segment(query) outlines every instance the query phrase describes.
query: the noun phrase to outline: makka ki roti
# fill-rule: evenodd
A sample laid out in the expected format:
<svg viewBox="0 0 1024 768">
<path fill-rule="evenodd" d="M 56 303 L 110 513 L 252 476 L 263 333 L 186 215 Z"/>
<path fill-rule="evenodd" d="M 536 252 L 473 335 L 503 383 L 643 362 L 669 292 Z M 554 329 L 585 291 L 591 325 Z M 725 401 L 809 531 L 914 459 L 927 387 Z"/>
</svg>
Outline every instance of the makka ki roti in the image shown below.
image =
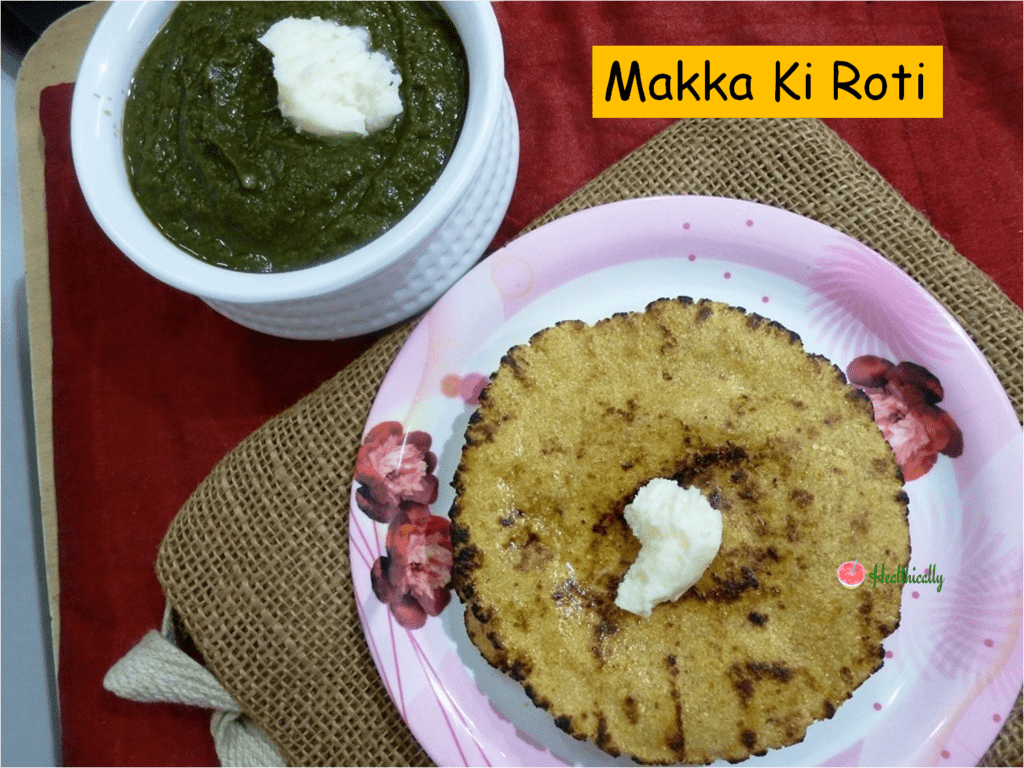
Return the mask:
<svg viewBox="0 0 1024 768">
<path fill-rule="evenodd" d="M 828 359 L 805 352 L 798 336 L 773 321 L 721 303 L 683 298 L 653 302 L 642 312 L 620 313 L 592 325 L 570 320 L 544 330 L 508 352 L 492 375 L 467 429 L 450 512 L 454 550 L 453 587 L 464 603 L 468 634 L 489 663 L 518 680 L 534 703 L 550 712 L 559 728 L 606 751 L 648 763 L 735 761 L 802 740 L 809 725 L 832 714 L 884 661 L 882 642 L 900 623 L 900 585 L 845 589 L 835 576 L 839 564 L 852 560 L 905 566 L 909 558 L 908 499 L 891 450 L 874 423 L 870 403 Z M 638 489 L 656 476 L 699 488 L 723 515 L 721 550 L 696 585 L 676 601 L 656 606 L 648 619 L 615 606 L 616 588 L 640 548 L 621 515 Z"/>
</svg>

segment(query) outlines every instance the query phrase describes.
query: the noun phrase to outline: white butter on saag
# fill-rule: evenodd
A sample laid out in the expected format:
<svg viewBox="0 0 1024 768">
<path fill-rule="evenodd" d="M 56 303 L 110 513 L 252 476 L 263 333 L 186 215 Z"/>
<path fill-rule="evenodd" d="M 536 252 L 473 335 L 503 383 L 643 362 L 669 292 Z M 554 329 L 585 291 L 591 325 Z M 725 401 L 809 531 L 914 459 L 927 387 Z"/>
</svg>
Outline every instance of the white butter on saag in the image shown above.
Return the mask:
<svg viewBox="0 0 1024 768">
<path fill-rule="evenodd" d="M 258 39 L 273 55 L 274 76 L 278 85 L 278 104 L 282 114 L 299 130 L 324 136 L 367 135 L 388 126 L 403 110 L 399 89 L 401 77 L 385 53 L 371 50 L 368 30 L 362 27 L 350 27 L 316 17 L 305 19 L 287 17 L 274 24 Z"/>
</svg>

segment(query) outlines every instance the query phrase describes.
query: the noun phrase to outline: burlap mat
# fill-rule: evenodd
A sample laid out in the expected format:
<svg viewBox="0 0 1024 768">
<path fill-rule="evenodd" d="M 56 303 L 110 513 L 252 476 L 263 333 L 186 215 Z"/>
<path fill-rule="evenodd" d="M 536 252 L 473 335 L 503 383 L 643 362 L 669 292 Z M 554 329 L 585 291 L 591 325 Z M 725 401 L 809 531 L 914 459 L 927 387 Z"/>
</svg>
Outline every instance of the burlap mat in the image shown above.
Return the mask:
<svg viewBox="0 0 1024 768">
<path fill-rule="evenodd" d="M 238 445 L 197 489 L 171 524 L 158 556 L 157 573 L 169 600 L 212 672 L 292 764 L 366 765 L 431 764 L 390 701 L 372 663 L 357 614 L 347 553 L 347 514 L 354 457 L 376 389 L 414 324 L 395 328 L 353 364 Z M 745 199 L 784 208 L 840 229 L 891 259 L 933 293 L 971 334 L 998 374 L 1021 418 L 1022 313 L 988 278 L 958 253 L 837 135 L 817 120 L 686 120 L 674 124 L 530 225 L 529 229 L 583 208 L 628 198 L 675 194 L 709 195 Z M 982 762 L 991 765 L 1022 764 L 1020 698 L 1002 733 Z"/>
</svg>

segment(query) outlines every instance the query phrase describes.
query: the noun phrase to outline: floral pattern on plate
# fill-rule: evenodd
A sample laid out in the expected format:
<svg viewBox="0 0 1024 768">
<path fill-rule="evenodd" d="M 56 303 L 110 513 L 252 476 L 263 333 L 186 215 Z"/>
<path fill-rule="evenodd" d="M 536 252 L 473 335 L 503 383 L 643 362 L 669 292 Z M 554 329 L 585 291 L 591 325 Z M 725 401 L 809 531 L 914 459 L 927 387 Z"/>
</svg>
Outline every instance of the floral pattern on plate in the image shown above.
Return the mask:
<svg viewBox="0 0 1024 768">
<path fill-rule="evenodd" d="M 388 524 L 384 552 L 371 566 L 371 582 L 374 595 L 389 608 L 400 625 L 408 629 L 417 629 L 423 626 L 429 616 L 437 616 L 449 603 L 451 596 L 450 580 L 453 558 L 449 519 L 431 513 L 430 506 L 438 497 L 437 456 L 430 450 L 432 443 L 430 435 L 422 431 L 406 432 L 399 422 L 385 420 L 368 431 L 358 451 L 354 473 L 356 505 L 375 522 Z"/>
<path fill-rule="evenodd" d="M 905 479 L 909 481 L 922 477 L 934 466 L 940 453 L 953 458 L 959 457 L 963 451 L 963 435 L 954 418 L 936 404 L 943 399 L 944 392 L 940 381 L 924 366 L 904 361 L 894 365 L 891 361 L 872 355 L 860 355 L 847 366 L 847 378 L 870 398 L 874 411 L 874 420 L 891 446 Z"/>
</svg>

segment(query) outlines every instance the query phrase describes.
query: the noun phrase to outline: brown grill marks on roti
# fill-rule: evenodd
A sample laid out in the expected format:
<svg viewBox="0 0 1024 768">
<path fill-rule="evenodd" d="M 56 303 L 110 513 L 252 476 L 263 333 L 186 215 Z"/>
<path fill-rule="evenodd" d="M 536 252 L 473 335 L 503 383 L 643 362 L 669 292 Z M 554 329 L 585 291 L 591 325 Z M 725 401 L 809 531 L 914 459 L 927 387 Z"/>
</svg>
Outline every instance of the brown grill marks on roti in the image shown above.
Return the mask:
<svg viewBox="0 0 1024 768">
<path fill-rule="evenodd" d="M 848 559 L 904 566 L 909 558 L 906 494 L 891 451 L 872 421 L 870 405 L 828 359 L 804 352 L 798 335 L 766 318 L 718 303 L 684 298 L 654 302 L 642 313 L 620 313 L 589 326 L 573 321 L 547 328 L 505 354 L 468 426 L 463 454 L 452 484 L 457 494 L 451 510 L 455 591 L 466 606 L 466 631 L 487 662 L 520 682 L 532 702 L 550 713 L 559 728 L 614 755 L 627 754 L 644 763 L 735 761 L 801 740 L 811 722 L 830 716 L 883 661 L 882 639 L 899 624 L 899 588 L 844 589 L 835 576 L 838 565 Z M 626 503 L 654 476 L 698 487 L 724 516 L 723 546 L 702 580 L 676 602 L 661 605 L 645 620 L 613 605 L 618 584 L 640 548 L 621 515 Z M 786 649 L 784 657 L 767 655 L 767 649 Z"/>
<path fill-rule="evenodd" d="M 741 702 L 745 705 L 749 703 L 749 699 L 753 695 L 755 684 L 763 680 L 771 680 L 782 684 L 787 683 L 792 679 L 793 673 L 786 665 L 780 662 L 748 661 L 744 664 L 734 663 L 730 668 L 730 676 L 733 682 L 733 686 L 738 692 Z"/>
<path fill-rule="evenodd" d="M 762 613 L 755 611 L 751 611 L 748 615 L 748 621 L 757 626 L 764 626 L 768 620 L 768 616 Z"/>
</svg>

